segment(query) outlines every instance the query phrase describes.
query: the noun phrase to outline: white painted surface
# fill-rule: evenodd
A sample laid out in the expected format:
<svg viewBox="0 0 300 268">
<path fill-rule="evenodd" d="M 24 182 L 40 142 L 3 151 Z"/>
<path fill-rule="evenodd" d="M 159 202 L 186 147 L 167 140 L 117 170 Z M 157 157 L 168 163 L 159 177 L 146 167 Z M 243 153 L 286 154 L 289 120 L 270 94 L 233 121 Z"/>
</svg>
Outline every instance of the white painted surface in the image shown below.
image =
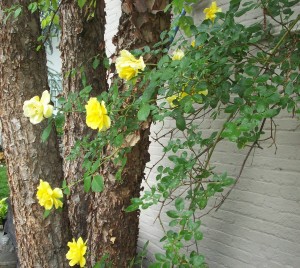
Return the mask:
<svg viewBox="0 0 300 268">
<path fill-rule="evenodd" d="M 269 268 L 300 268 L 300 154 L 300 122 L 284 113 L 275 120 L 277 127 L 276 141 L 277 151 L 275 155 L 275 147 L 267 148 L 270 143 L 265 143 L 264 150 L 255 150 L 255 155 L 252 154 L 246 166 L 244 173 L 236 187 L 220 209 L 202 218 L 204 238 L 200 243 L 200 250 L 206 256 L 206 260 L 211 268 L 256 268 L 260 267 Z M 153 259 L 153 253 L 161 251 L 162 244 L 158 242 L 163 236 L 159 222 L 154 222 L 159 210 L 159 206 L 154 206 L 149 209 L 141 212 L 140 225 L 139 248 L 149 239 L 149 260 Z M 237 175 L 246 152 L 240 151 L 232 144 L 228 142 L 217 147 L 214 162 L 220 171 L 227 171 L 232 175 Z M 150 147 L 151 162 L 147 166 L 152 166 L 162 155 L 162 149 L 160 145 L 152 140 Z M 202 124 L 205 132 L 217 131 L 222 120 L 213 121 L 206 119 Z M 248 25 L 254 22 L 262 20 L 262 12 L 258 10 L 253 12 L 246 18 L 244 17 L 242 22 Z M 202 11 L 211 2 L 206 0 L 200 2 L 194 12 L 197 21 L 203 20 Z M 224 11 L 228 8 L 229 0 L 217 1 Z M 164 125 L 165 132 L 175 125 L 170 119 Z M 155 183 L 156 171 L 149 175 L 149 184 Z M 152 125 L 152 133 L 157 132 L 162 125 Z M 166 222 L 167 217 L 163 217 L 161 221 Z M 166 144 L 167 138 L 161 141 Z M 299 13 L 300 5 L 296 13 Z"/>
</svg>

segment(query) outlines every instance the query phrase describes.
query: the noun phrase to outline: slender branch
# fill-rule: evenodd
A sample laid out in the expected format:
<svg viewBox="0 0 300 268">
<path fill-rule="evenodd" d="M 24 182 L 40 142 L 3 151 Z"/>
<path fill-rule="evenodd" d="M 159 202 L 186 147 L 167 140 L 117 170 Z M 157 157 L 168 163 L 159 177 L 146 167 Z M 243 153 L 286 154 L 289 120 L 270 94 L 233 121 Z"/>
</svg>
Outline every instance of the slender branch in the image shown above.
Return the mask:
<svg viewBox="0 0 300 268">
<path fill-rule="evenodd" d="M 287 36 L 291 31 L 300 19 L 300 15 L 298 15 L 298 16 L 292 23 L 288 29 L 281 38 L 276 45 L 269 56 L 266 60 L 265 63 L 267 63 L 273 55 L 275 55 L 277 51 L 280 47 Z"/>
<path fill-rule="evenodd" d="M 214 211 L 217 211 L 228 197 L 238 182 L 241 176 L 247 161 L 252 151 L 257 143 L 258 139 L 256 139 L 252 144 L 249 149 L 243 162 L 238 175 L 234 183 L 231 187 L 230 189 L 225 195 L 222 199 L 220 203 L 218 204 L 216 210 Z M 261 133 L 264 127 L 266 121 L 266 117 L 262 122 L 259 133 L 260 132 Z"/>
</svg>

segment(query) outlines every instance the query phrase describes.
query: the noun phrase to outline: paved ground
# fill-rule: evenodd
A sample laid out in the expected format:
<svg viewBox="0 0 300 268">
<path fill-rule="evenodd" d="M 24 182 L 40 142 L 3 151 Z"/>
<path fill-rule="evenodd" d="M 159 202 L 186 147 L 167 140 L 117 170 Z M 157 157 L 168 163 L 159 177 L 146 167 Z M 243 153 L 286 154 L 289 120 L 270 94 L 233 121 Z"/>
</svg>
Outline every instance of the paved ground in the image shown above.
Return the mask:
<svg viewBox="0 0 300 268">
<path fill-rule="evenodd" d="M 3 234 L 3 230 L 0 230 L 0 268 L 16 268 L 17 266 L 17 258 L 16 253 L 12 245 L 11 241 L 8 240 L 8 236 Z"/>
</svg>

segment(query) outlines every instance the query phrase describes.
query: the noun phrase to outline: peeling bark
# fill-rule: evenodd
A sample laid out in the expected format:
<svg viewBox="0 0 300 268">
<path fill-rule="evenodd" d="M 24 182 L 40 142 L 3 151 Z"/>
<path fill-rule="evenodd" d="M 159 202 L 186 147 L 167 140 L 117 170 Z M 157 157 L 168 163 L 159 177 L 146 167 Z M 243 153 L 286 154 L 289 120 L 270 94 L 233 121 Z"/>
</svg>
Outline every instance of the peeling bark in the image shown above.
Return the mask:
<svg viewBox="0 0 300 268">
<path fill-rule="evenodd" d="M 127 156 L 127 163 L 122 174 L 122 183 L 115 181 L 114 174 L 115 168 L 112 163 L 103 168 L 102 174 L 105 179 L 105 188 L 103 192 L 94 194 L 93 200 L 88 218 L 89 226 L 88 241 L 91 254 L 89 260 L 92 264 L 105 254 L 108 253 L 113 264 L 113 267 L 127 267 L 128 263 L 134 258 L 136 251 L 138 234 L 139 212 L 125 213 L 124 209 L 131 204 L 129 199 L 140 196 L 141 184 L 144 174 L 145 165 L 149 160 L 149 155 L 148 151 L 149 143 L 150 124 L 144 124 L 144 128 L 137 131 L 136 136 L 132 138 L 138 142 L 133 146 L 131 151 Z M 119 25 L 118 33 L 114 38 L 114 42 L 117 47 L 117 53 L 122 49 L 133 49 L 142 47 L 147 45 L 151 48 L 159 40 L 161 32 L 169 29 L 170 23 L 170 16 L 162 11 L 165 7 L 168 1 L 160 0 L 153 1 L 127 0 L 122 0 L 122 14 Z"/>
<path fill-rule="evenodd" d="M 37 188 L 40 179 L 48 181 L 52 187 L 60 187 L 63 179 L 61 158 L 59 154 L 57 139 L 53 131 L 48 141 L 44 143 L 40 142 L 43 129 L 47 126 L 46 120 L 38 125 L 33 125 L 24 117 L 22 108 L 24 101 L 29 99 L 36 95 L 40 96 L 44 90 L 49 90 L 47 78 L 46 57 L 44 49 L 36 53 L 37 40 L 40 35 L 39 13 L 31 14 L 27 8 L 30 0 L 1 0 L 0 9 L 4 9 L 14 4 L 22 5 L 23 9 L 19 17 L 14 21 L 9 20 L 5 26 L 1 17 L 0 28 L 0 116 L 2 127 L 3 146 L 7 165 L 11 199 L 16 230 L 16 238 L 18 246 L 18 255 L 21 267 L 39 267 L 44 268 L 67 267 L 65 256 L 67 235 L 68 231 L 64 217 L 64 213 L 52 213 L 47 219 L 43 219 L 43 209 L 38 203 L 36 197 Z"/>
</svg>

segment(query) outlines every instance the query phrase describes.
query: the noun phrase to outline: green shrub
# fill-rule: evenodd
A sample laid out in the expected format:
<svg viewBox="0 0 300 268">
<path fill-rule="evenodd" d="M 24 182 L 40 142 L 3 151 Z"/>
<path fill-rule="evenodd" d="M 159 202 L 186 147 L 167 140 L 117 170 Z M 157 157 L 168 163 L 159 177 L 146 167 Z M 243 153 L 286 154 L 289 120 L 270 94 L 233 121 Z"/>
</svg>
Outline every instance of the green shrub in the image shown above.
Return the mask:
<svg viewBox="0 0 300 268">
<path fill-rule="evenodd" d="M 6 218 L 8 207 L 6 200 L 8 198 L 2 198 L 0 201 L 0 221 L 1 223 L 3 219 Z"/>
<path fill-rule="evenodd" d="M 1 199 L 9 196 L 9 189 L 7 179 L 7 170 L 5 166 L 0 166 L 0 197 Z"/>
</svg>

